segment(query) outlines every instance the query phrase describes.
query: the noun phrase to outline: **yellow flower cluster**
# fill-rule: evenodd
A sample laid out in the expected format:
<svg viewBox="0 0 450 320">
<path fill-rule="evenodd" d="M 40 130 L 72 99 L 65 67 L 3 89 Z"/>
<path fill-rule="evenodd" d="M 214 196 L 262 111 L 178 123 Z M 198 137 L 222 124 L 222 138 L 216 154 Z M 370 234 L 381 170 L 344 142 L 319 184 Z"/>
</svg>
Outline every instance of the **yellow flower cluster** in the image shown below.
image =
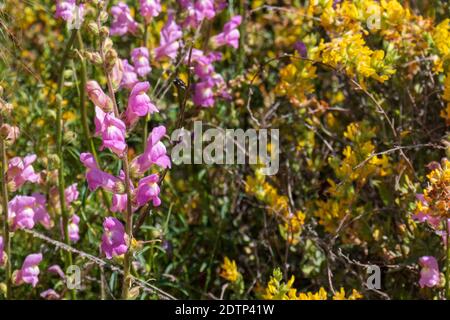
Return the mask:
<svg viewBox="0 0 450 320">
<path fill-rule="evenodd" d="M 450 56 L 450 44 L 448 40 L 450 37 L 450 19 L 446 19 L 436 26 L 432 33 L 432 38 L 435 46 L 438 52 L 438 57 L 435 61 L 435 72 L 443 72 L 445 68 L 444 69 L 444 64 L 449 60 Z"/>
<path fill-rule="evenodd" d="M 236 262 L 234 260 L 230 260 L 228 257 L 224 257 L 224 261 L 222 265 L 221 264 L 221 269 L 220 276 L 227 280 L 231 282 L 236 282 L 241 276 L 237 268 Z"/>
<path fill-rule="evenodd" d="M 445 119 L 447 126 L 450 126 L 450 72 L 448 73 L 447 74 L 444 83 L 444 89 L 443 98 L 447 103 L 446 108 L 441 111 L 440 116 L 444 119 Z"/>
<path fill-rule="evenodd" d="M 390 66 L 385 64 L 384 60 L 385 54 L 383 50 L 372 50 L 366 45 L 365 41 L 360 33 L 356 33 L 349 31 L 339 37 L 334 38 L 331 42 L 326 42 L 322 41 L 319 46 L 322 62 L 335 68 L 344 70 L 349 77 L 356 77 L 363 83 L 365 78 L 371 78 L 383 83 L 396 71 Z"/>
<path fill-rule="evenodd" d="M 319 218 L 319 223 L 324 226 L 326 232 L 334 232 L 342 219 L 347 215 L 351 213 L 350 209 L 355 197 L 355 190 L 353 184 L 355 182 L 358 189 L 362 188 L 371 177 L 384 177 L 392 173 L 388 155 L 374 156 L 375 151 L 375 147 L 371 140 L 375 135 L 375 130 L 367 125 L 364 121 L 359 123 L 352 123 L 348 125 L 344 137 L 350 141 L 352 145 L 344 148 L 343 153 L 344 158 L 340 160 L 339 156 L 329 157 L 329 165 L 334 169 L 336 176 L 341 182 L 338 186 L 331 178 L 327 180 L 330 185 L 326 192 L 332 196 L 325 200 L 319 200 L 315 202 L 316 209 L 313 214 Z"/>
<path fill-rule="evenodd" d="M 427 175 L 428 185 L 423 191 L 423 195 L 425 202 L 417 201 L 416 206 L 416 213 L 426 214 L 447 219 L 450 218 L 450 163 L 448 159 L 444 158 L 440 164 L 436 162 L 431 163 L 429 167 L 433 170 Z"/>
<path fill-rule="evenodd" d="M 316 78 L 316 67 L 311 62 L 302 60 L 300 61 L 294 61 L 281 69 L 279 73 L 280 74 L 280 78 L 275 90 L 275 93 L 279 95 L 284 95 L 288 97 L 291 103 L 295 106 L 299 106 L 305 99 L 307 95 L 314 93 L 314 84 L 312 80 Z"/>
<path fill-rule="evenodd" d="M 293 284 L 295 280 L 295 276 L 291 276 L 290 280 L 287 283 L 283 282 L 283 277 L 280 269 L 278 268 L 273 271 L 273 274 L 268 283 L 263 295 L 262 294 L 262 298 L 268 300 L 328 300 L 328 294 L 326 290 L 322 287 L 316 292 L 304 292 L 297 293 L 297 289 L 293 288 Z M 340 291 L 335 293 L 332 298 L 334 300 L 354 300 L 364 298 L 357 290 L 353 289 L 351 294 L 347 297 L 344 288 L 340 288 Z"/>
<path fill-rule="evenodd" d="M 282 221 L 279 226 L 280 232 L 284 239 L 288 240 L 290 244 L 297 244 L 305 221 L 305 215 L 302 211 L 298 211 L 292 214 L 289 205 L 288 197 L 279 194 L 276 188 L 275 188 L 269 183 L 265 181 L 265 175 L 262 174 L 260 169 L 255 169 L 255 177 L 249 176 L 246 179 L 246 183 L 245 192 L 254 196 L 260 201 L 267 205 L 269 213 L 274 215 Z"/>
</svg>

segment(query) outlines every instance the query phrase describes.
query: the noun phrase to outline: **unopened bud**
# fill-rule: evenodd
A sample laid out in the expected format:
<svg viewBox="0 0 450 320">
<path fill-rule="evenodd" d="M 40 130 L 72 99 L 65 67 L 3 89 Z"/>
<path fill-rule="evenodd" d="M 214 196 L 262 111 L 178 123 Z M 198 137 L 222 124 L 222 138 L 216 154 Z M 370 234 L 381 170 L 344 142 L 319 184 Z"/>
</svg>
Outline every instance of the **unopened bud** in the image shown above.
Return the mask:
<svg viewBox="0 0 450 320">
<path fill-rule="evenodd" d="M 93 34 L 97 36 L 98 34 L 99 36 L 99 30 L 98 26 L 96 22 L 90 22 L 88 25 L 88 30 L 93 33 Z"/>
<path fill-rule="evenodd" d="M 104 26 L 100 28 L 99 33 L 102 38 L 107 38 L 109 35 L 109 28 L 105 26 Z"/>
<path fill-rule="evenodd" d="M 100 86 L 95 80 L 92 80 L 87 82 L 86 86 L 86 90 L 89 98 L 94 104 L 100 108 L 105 112 L 109 112 L 113 110 L 113 104 L 111 98 L 107 95 L 104 92 Z"/>
<path fill-rule="evenodd" d="M 64 135 L 63 139 L 66 144 L 72 144 L 77 138 L 77 134 L 73 131 L 66 131 L 64 134 Z"/>
<path fill-rule="evenodd" d="M 10 143 L 14 143 L 18 137 L 20 133 L 20 131 L 18 127 L 9 125 L 10 124 L 4 123 L 0 128 L 0 134 L 2 138 L 3 139 Z"/>
<path fill-rule="evenodd" d="M 118 54 L 117 53 L 114 49 L 110 49 L 106 54 L 105 57 L 105 61 L 107 69 L 110 73 L 114 67 L 118 58 Z"/>
</svg>

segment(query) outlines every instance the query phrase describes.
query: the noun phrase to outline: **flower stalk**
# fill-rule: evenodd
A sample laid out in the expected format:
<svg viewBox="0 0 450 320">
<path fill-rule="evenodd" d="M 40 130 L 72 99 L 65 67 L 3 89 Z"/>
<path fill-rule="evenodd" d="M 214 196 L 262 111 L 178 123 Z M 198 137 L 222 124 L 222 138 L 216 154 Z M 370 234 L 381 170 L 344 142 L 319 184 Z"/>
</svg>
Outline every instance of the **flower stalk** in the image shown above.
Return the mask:
<svg viewBox="0 0 450 320">
<path fill-rule="evenodd" d="M 68 228 L 69 217 L 66 209 L 65 198 L 64 162 L 63 155 L 63 131 L 62 102 L 62 96 L 64 85 L 64 73 L 67 62 L 69 58 L 69 54 L 74 44 L 78 32 L 77 30 L 73 30 L 64 50 L 60 65 L 58 77 L 56 102 L 57 106 L 56 133 L 57 150 L 56 151 L 59 159 L 58 172 L 58 187 L 60 208 L 62 219 L 62 225 L 64 240 L 66 244 L 70 245 L 69 231 Z M 65 263 L 67 267 L 73 264 L 72 255 L 70 251 L 66 251 L 66 259 Z M 74 289 L 71 292 L 73 300 L 76 296 Z"/>
<path fill-rule="evenodd" d="M 125 230 L 128 240 L 128 246 L 129 248 L 125 254 L 124 261 L 123 272 L 122 295 L 122 299 L 128 299 L 131 282 L 130 272 L 131 270 L 131 260 L 132 254 L 130 249 L 133 237 L 133 213 L 131 200 L 130 179 L 128 156 L 128 149 L 126 149 L 122 158 L 122 168 L 125 174 L 125 194 L 127 195 L 126 218 L 126 223 Z M 102 39 L 102 43 L 100 45 L 100 54 L 102 61 L 103 70 L 107 80 L 108 94 L 112 101 L 113 105 L 113 111 L 116 118 L 120 117 L 118 106 L 115 95 L 109 68 L 108 68 L 104 46 L 104 39 Z M 98 21 L 99 29 L 101 26 L 100 21 Z"/>
<path fill-rule="evenodd" d="M 2 164 L 2 168 L 0 174 L 1 186 L 2 198 L 3 220 L 3 227 L 4 249 L 6 253 L 7 257 L 5 264 L 5 271 L 6 293 L 6 299 L 12 299 L 11 278 L 11 242 L 9 229 L 8 212 L 8 194 L 6 176 L 5 174 L 7 169 L 7 160 L 5 140 L 2 137 L 0 140 L 0 151 Z M 0 117 L 0 124 L 3 124 L 3 119 Z"/>
</svg>

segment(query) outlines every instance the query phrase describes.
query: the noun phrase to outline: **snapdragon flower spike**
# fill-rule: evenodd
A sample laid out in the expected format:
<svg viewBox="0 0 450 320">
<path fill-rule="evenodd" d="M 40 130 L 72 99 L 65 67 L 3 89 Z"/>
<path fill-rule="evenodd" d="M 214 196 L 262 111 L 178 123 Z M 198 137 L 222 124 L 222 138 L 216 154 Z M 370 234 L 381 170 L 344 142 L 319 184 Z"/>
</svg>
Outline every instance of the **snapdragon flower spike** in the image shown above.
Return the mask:
<svg viewBox="0 0 450 320">
<path fill-rule="evenodd" d="M 239 42 L 240 34 L 238 28 L 242 21 L 242 17 L 238 15 L 233 17 L 232 17 L 230 21 L 226 23 L 224 27 L 223 32 L 213 37 L 212 40 L 213 44 L 218 47 L 224 45 L 228 45 L 236 49 L 239 47 Z"/>
<path fill-rule="evenodd" d="M 431 256 L 424 256 L 419 259 L 419 263 L 422 268 L 420 272 L 421 277 L 419 281 L 420 287 L 433 287 L 439 284 L 440 280 L 440 276 L 438 264 L 435 258 Z"/>
<path fill-rule="evenodd" d="M 110 97 L 106 94 L 104 92 L 96 80 L 91 80 L 87 82 L 86 86 L 86 90 L 89 98 L 94 104 L 96 106 L 100 108 L 105 112 L 111 112 L 113 109 L 113 103 Z"/>
<path fill-rule="evenodd" d="M 51 222 L 50 217 L 46 209 L 46 200 L 44 195 L 36 193 L 31 196 L 16 196 L 8 203 L 8 216 L 12 230 L 14 231 L 18 229 L 32 229 L 36 223 L 40 223 L 47 229 L 51 227 Z"/>
<path fill-rule="evenodd" d="M 138 121 L 139 117 L 143 117 L 148 114 L 152 114 L 159 111 L 156 107 L 151 101 L 149 96 L 146 93 L 150 87 L 149 82 L 140 82 L 135 85 L 130 94 L 128 101 L 128 106 L 125 112 L 126 123 L 132 126 Z"/>
<path fill-rule="evenodd" d="M 86 168 L 86 178 L 90 191 L 94 191 L 98 188 L 101 187 L 108 191 L 112 193 L 124 193 L 124 184 L 122 180 L 110 174 L 100 170 L 92 154 L 90 153 L 80 153 L 80 160 Z"/>
<path fill-rule="evenodd" d="M 16 191 L 26 182 L 38 183 L 40 180 L 40 175 L 36 174 L 32 165 L 32 164 L 37 158 L 35 154 L 31 154 L 23 158 L 15 157 L 9 160 L 7 174 L 6 172 L 9 187 L 12 191 Z"/>
<path fill-rule="evenodd" d="M 105 148 L 109 149 L 118 156 L 122 157 L 127 147 L 125 139 L 126 130 L 126 126 L 124 122 L 116 117 L 111 113 L 106 113 L 101 124 L 101 134 L 103 143 L 100 149 L 101 151 Z"/>
<path fill-rule="evenodd" d="M 161 4 L 160 0 L 139 0 L 140 4 L 140 13 L 145 19 L 148 24 L 153 18 L 158 16 L 161 12 Z"/>
<path fill-rule="evenodd" d="M 110 29 L 110 34 L 115 35 L 122 36 L 128 33 L 132 33 L 133 34 L 137 31 L 138 25 L 131 15 L 129 7 L 123 2 L 119 2 L 116 6 L 111 7 L 111 12 L 113 19 Z"/>
<path fill-rule="evenodd" d="M 106 217 L 103 224 L 104 232 L 102 237 L 101 250 L 105 254 L 107 259 L 111 259 L 116 256 L 120 256 L 126 253 L 128 249 L 127 240 L 127 236 L 125 232 L 123 224 L 117 219 L 113 217 Z"/>
<path fill-rule="evenodd" d="M 139 47 L 132 50 L 131 55 L 132 62 L 133 62 L 136 73 L 141 77 L 145 77 L 147 74 L 151 72 L 151 68 L 149 62 L 149 53 L 147 48 L 143 47 Z"/>
<path fill-rule="evenodd" d="M 38 265 L 39 265 L 43 258 L 41 253 L 37 253 L 35 254 L 31 254 L 26 257 L 23 264 L 21 269 L 16 271 L 14 274 L 14 282 L 17 286 L 23 283 L 31 284 L 34 288 L 39 281 L 38 277 L 40 272 Z"/>
<path fill-rule="evenodd" d="M 158 174 L 152 174 L 142 179 L 138 182 L 138 186 L 136 194 L 136 199 L 138 206 L 142 206 L 146 204 L 150 201 L 152 201 L 153 206 L 157 207 L 162 203 L 159 197 L 160 189 L 158 183 L 159 178 Z"/>
<path fill-rule="evenodd" d="M 74 214 L 73 214 L 71 218 L 69 219 L 68 224 L 68 232 L 70 241 L 75 243 L 79 241 L 80 238 L 79 233 L 79 225 L 80 219 L 78 215 Z"/>
<path fill-rule="evenodd" d="M 144 153 L 138 156 L 132 160 L 130 165 L 130 169 L 133 175 L 136 176 L 142 175 L 154 164 L 164 169 L 171 167 L 171 162 L 164 145 L 161 140 L 166 133 L 166 128 L 163 126 L 159 126 L 154 128 L 149 136 Z"/>
<path fill-rule="evenodd" d="M 3 238 L 4 237 L 0 236 L 0 266 L 3 266 L 5 263 L 6 259 L 6 255 L 4 251 L 4 245 Z"/>
<path fill-rule="evenodd" d="M 160 60 L 165 57 L 169 57 L 172 60 L 176 58 L 178 50 L 180 47 L 180 40 L 179 40 L 182 36 L 182 32 L 180 26 L 175 23 L 173 11 L 169 14 L 167 23 L 164 26 L 161 31 L 160 46 L 155 49 L 155 59 Z"/>
</svg>

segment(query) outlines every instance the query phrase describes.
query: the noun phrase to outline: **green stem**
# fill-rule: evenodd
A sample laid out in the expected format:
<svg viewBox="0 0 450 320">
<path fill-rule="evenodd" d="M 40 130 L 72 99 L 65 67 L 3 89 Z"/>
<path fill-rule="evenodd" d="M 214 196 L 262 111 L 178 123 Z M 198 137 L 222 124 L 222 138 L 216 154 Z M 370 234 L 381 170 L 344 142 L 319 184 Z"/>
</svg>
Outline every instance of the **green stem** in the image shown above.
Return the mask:
<svg viewBox="0 0 450 320">
<path fill-rule="evenodd" d="M 8 195 L 7 184 L 5 174 L 7 166 L 7 160 L 5 142 L 2 138 L 0 141 L 0 151 L 2 159 L 2 166 L 0 174 L 0 178 L 2 187 L 2 204 L 4 217 L 3 230 L 4 251 L 5 251 L 7 256 L 5 268 L 7 290 L 6 291 L 6 299 L 12 299 L 11 280 L 11 251 L 9 227 L 8 216 Z"/>
<path fill-rule="evenodd" d="M 70 242 L 68 228 L 68 223 L 69 217 L 65 205 L 65 195 L 64 193 L 65 189 L 64 172 L 63 149 L 63 128 L 62 105 L 62 98 L 64 79 L 64 73 L 66 64 L 69 57 L 69 53 L 74 43 L 77 34 L 77 30 L 73 30 L 65 48 L 61 62 L 58 76 L 57 93 L 57 97 L 56 101 L 57 107 L 56 131 L 57 153 L 59 159 L 58 176 L 58 186 L 60 206 L 63 228 L 64 240 L 66 244 L 70 245 Z M 66 251 L 66 260 L 65 262 L 66 268 L 73 264 L 71 251 Z M 71 290 L 72 299 L 76 299 L 76 294 L 74 290 Z"/>
</svg>

